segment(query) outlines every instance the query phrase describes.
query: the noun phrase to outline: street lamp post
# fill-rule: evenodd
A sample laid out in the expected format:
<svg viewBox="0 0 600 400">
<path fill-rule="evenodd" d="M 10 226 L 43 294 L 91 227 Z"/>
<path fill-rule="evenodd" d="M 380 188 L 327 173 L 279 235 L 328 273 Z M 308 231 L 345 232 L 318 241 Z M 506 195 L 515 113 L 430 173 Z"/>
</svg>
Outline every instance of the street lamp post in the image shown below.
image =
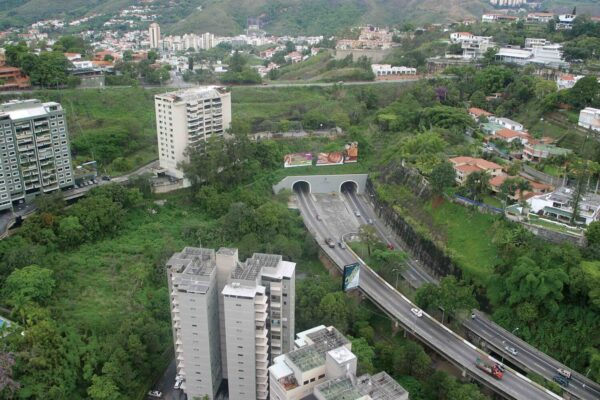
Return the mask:
<svg viewBox="0 0 600 400">
<path fill-rule="evenodd" d="M 445 313 L 445 308 L 440 306 L 437 307 L 443 311 L 441 312 L 443 312 L 441 321 L 442 325 L 444 325 Z"/>
<path fill-rule="evenodd" d="M 399 268 L 394 268 L 393 267 L 392 272 L 396 272 L 396 278 L 395 287 L 397 290 L 398 286 L 398 282 L 399 278 L 400 270 Z"/>
</svg>

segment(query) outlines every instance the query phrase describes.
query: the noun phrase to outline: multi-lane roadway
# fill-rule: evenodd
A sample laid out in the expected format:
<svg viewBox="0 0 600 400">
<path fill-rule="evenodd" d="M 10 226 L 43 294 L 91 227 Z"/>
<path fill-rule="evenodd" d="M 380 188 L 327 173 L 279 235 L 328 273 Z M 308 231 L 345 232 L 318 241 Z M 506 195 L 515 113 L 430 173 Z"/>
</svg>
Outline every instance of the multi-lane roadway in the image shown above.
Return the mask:
<svg viewBox="0 0 600 400">
<path fill-rule="evenodd" d="M 464 322 L 465 327 L 487 342 L 489 347 L 499 354 L 503 354 L 505 359 L 517 366 L 534 372 L 551 381 L 556 374 L 559 368 L 570 371 L 568 367 L 560 363 L 499 326 L 491 321 L 481 312 L 474 310 L 475 318 Z M 574 371 L 571 371 L 572 376 L 570 380 L 568 388 L 564 388 L 566 391 L 580 399 L 591 400 L 600 399 L 600 385 L 594 382 L 582 375 Z M 508 348 L 514 348 L 517 353 L 513 354 L 505 349 Z"/>
<path fill-rule="evenodd" d="M 465 371 L 475 379 L 507 398 L 528 400 L 533 399 L 559 399 L 560 397 L 542 388 L 514 371 L 507 369 L 502 380 L 496 380 L 475 367 L 475 359 L 483 354 L 480 350 L 426 314 L 419 318 L 410 309 L 416 306 L 370 269 L 349 249 L 344 249 L 339 246 L 331 248 L 323 242 L 328 238 L 338 239 L 341 235 L 338 229 L 330 227 L 328 223 L 329 217 L 312 199 L 312 195 L 301 190 L 296 192 L 299 208 L 306 224 L 324 250 L 340 269 L 345 265 L 357 262 L 361 263 L 360 289 L 381 308 L 432 348 Z M 343 216 L 344 219 L 355 218 L 351 210 L 359 210 L 367 218 L 371 218 L 376 229 L 380 229 L 385 233 L 383 226 L 378 224 L 374 214 L 356 198 L 345 196 L 348 203 L 347 216 Z M 419 278 L 427 281 L 425 275 Z M 419 279 L 416 274 L 414 279 Z"/>
</svg>

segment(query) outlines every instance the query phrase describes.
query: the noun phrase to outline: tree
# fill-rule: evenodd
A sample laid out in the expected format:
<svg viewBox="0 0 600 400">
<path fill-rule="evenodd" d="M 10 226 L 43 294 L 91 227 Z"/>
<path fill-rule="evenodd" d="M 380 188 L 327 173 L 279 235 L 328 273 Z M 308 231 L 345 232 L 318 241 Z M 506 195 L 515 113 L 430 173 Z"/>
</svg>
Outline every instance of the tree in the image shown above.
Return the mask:
<svg viewBox="0 0 600 400">
<path fill-rule="evenodd" d="M 321 321 L 327 321 L 327 323 L 336 327 L 340 332 L 344 333 L 348 332 L 351 319 L 351 315 L 346 297 L 343 292 L 336 292 L 334 293 L 327 293 L 321 300 L 318 308 Z"/>
<path fill-rule="evenodd" d="M 367 246 L 368 254 L 370 257 L 373 248 L 380 242 L 379 237 L 375 228 L 371 225 L 361 225 L 358 234 L 361 242 Z"/>
<path fill-rule="evenodd" d="M 55 281 L 53 277 L 53 271 L 45 268 L 41 268 L 36 265 L 32 265 L 13 271 L 7 278 L 4 288 L 4 296 L 7 303 L 18 308 L 31 301 L 43 304 L 49 300 L 55 286 Z"/>
<path fill-rule="evenodd" d="M 85 236 L 84 227 L 80 224 L 79 219 L 75 216 L 68 216 L 61 219 L 57 231 L 57 236 L 62 248 L 71 248 L 76 246 L 83 242 Z"/>
<path fill-rule="evenodd" d="M 432 189 L 437 195 L 441 195 L 446 189 L 452 187 L 455 183 L 456 173 L 451 163 L 447 161 L 444 161 L 435 166 L 432 171 L 429 179 Z"/>
<path fill-rule="evenodd" d="M 124 62 L 129 62 L 133 61 L 133 51 L 131 50 L 126 50 L 123 52 L 123 56 L 122 58 Z"/>
<path fill-rule="evenodd" d="M 104 375 L 99 376 L 95 374 L 92 379 L 92 385 L 88 388 L 87 392 L 92 400 L 117 400 L 122 397 L 117 386 L 108 376 Z"/>
<path fill-rule="evenodd" d="M 600 89 L 600 85 L 596 77 L 592 76 L 587 76 L 578 80 L 578 81 L 568 93 L 568 101 L 575 107 L 580 109 L 589 106 L 599 105 Z"/>
<path fill-rule="evenodd" d="M 470 100 L 471 106 L 481 108 L 485 108 L 487 104 L 485 93 L 481 90 L 477 90 L 471 95 Z"/>
<path fill-rule="evenodd" d="M 375 352 L 373 347 L 369 344 L 365 338 L 362 337 L 358 338 L 351 338 L 352 347 L 352 351 L 356 356 L 358 360 L 358 366 L 357 375 L 361 375 L 367 373 L 371 374 L 375 372 L 374 362 L 375 356 Z"/>
<path fill-rule="evenodd" d="M 7 396 L 8 398 L 12 398 L 15 391 L 20 388 L 20 384 L 13 379 L 13 367 L 15 363 L 15 358 L 13 353 L 7 352 L 2 352 L 0 355 L 0 392 Z"/>
<path fill-rule="evenodd" d="M 489 182 L 491 177 L 487 171 L 475 171 L 468 175 L 465 186 L 474 200 L 477 201 L 481 200 L 482 195 L 489 190 Z"/>
</svg>

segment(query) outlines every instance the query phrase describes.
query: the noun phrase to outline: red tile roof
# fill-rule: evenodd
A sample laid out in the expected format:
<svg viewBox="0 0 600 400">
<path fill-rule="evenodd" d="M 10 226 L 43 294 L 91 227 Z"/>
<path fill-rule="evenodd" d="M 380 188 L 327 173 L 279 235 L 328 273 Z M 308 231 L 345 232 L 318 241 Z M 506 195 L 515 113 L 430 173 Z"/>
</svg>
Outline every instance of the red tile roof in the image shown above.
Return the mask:
<svg viewBox="0 0 600 400">
<path fill-rule="evenodd" d="M 469 114 L 473 115 L 477 117 L 484 116 L 489 117 L 487 116 L 492 116 L 493 114 L 482 109 L 476 107 L 472 107 L 468 109 Z"/>
</svg>

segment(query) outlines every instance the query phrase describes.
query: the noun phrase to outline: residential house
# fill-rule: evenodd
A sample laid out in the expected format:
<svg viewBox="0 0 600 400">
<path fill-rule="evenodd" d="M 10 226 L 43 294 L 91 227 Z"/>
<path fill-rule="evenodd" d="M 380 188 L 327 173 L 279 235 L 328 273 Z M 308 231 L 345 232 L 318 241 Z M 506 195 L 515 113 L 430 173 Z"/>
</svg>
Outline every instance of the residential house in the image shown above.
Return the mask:
<svg viewBox="0 0 600 400">
<path fill-rule="evenodd" d="M 15 90 L 19 90 L 31 88 L 30 79 L 20 68 L 7 66 L 2 66 L 4 67 L 0 67 L 0 91 Z"/>
<path fill-rule="evenodd" d="M 554 190 L 554 186 L 547 184 L 542 183 L 529 179 L 522 177 L 514 176 L 510 176 L 504 173 L 490 179 L 489 184 L 491 190 L 495 193 L 501 193 L 503 184 L 506 180 L 511 178 L 516 179 L 521 179 L 529 182 L 532 190 L 525 191 L 523 195 L 523 199 L 525 200 L 534 196 L 543 194 L 548 193 Z M 522 197 L 518 189 L 514 194 L 507 196 L 513 200 L 518 200 Z"/>
<path fill-rule="evenodd" d="M 515 121 L 502 117 L 491 117 L 489 122 L 494 122 L 500 125 L 505 128 L 516 131 L 523 131 L 525 127 L 521 124 Z"/>
<path fill-rule="evenodd" d="M 559 75 L 558 75 L 556 79 L 557 87 L 558 90 L 569 89 L 573 88 L 576 83 L 582 78 L 584 77 L 583 75 L 561 74 Z"/>
<path fill-rule="evenodd" d="M 531 211 L 541 216 L 563 222 L 570 222 L 573 216 L 573 202 L 574 190 L 570 188 L 562 187 L 553 192 L 535 196 L 527 200 Z M 600 195 L 592 193 L 587 193 L 581 197 L 578 206 L 578 212 L 575 218 L 575 223 L 589 225 L 590 223 L 598 220 L 600 215 Z"/>
<path fill-rule="evenodd" d="M 547 23 L 551 20 L 555 18 L 553 13 L 539 12 L 535 12 L 537 13 L 529 13 L 527 16 L 526 21 L 530 23 L 538 23 L 543 24 Z"/>
<path fill-rule="evenodd" d="M 68 53 L 64 53 L 64 55 L 68 60 L 72 62 L 74 61 L 78 61 L 82 59 L 82 55 L 79 53 L 70 53 L 66 52 Z"/>
<path fill-rule="evenodd" d="M 506 128 L 504 128 L 499 130 L 494 133 L 494 137 L 504 142 L 509 143 L 519 142 L 522 144 L 526 144 L 531 138 L 527 133 Z"/>
<path fill-rule="evenodd" d="M 476 36 L 475 35 L 469 32 L 455 32 L 450 34 L 450 40 L 454 43 L 461 43 L 466 40 L 470 40 L 474 38 Z"/>
<path fill-rule="evenodd" d="M 537 162 L 553 157 L 561 156 L 565 156 L 571 153 L 571 150 L 558 147 L 554 145 L 541 143 L 536 143 L 535 141 L 532 143 L 526 143 L 523 150 L 523 159 L 527 161 Z"/>
<path fill-rule="evenodd" d="M 519 18 L 515 16 L 511 16 L 504 14 L 483 14 L 482 17 L 482 22 L 494 23 L 497 22 L 516 22 Z"/>
<path fill-rule="evenodd" d="M 459 185 L 465 183 L 467 178 L 471 173 L 479 171 L 486 171 L 493 177 L 500 175 L 502 172 L 502 167 L 499 165 L 481 158 L 476 158 L 465 156 L 458 157 L 452 158 L 449 161 L 451 162 L 456 173 L 456 181 Z"/>
<path fill-rule="evenodd" d="M 267 60 L 270 60 L 277 51 L 278 50 L 274 48 L 270 48 L 260 52 L 260 58 Z"/>
<path fill-rule="evenodd" d="M 572 29 L 576 16 L 575 14 L 563 14 L 558 16 L 558 21 L 556 25 L 556 29 L 559 30 L 568 30 Z"/>
<path fill-rule="evenodd" d="M 493 114 L 489 112 L 479 108 L 475 107 L 468 108 L 468 112 L 471 117 L 477 121 L 479 118 L 484 117 L 488 118 L 492 116 L 493 116 Z"/>
<path fill-rule="evenodd" d="M 284 57 L 286 61 L 286 62 L 297 63 L 302 61 L 303 59 L 303 55 L 295 51 L 288 54 Z"/>
<path fill-rule="evenodd" d="M 586 107 L 586 108 L 580 111 L 579 120 L 578 125 L 587 129 L 590 129 L 594 131 L 600 131 L 600 109 L 590 107 Z"/>
</svg>

